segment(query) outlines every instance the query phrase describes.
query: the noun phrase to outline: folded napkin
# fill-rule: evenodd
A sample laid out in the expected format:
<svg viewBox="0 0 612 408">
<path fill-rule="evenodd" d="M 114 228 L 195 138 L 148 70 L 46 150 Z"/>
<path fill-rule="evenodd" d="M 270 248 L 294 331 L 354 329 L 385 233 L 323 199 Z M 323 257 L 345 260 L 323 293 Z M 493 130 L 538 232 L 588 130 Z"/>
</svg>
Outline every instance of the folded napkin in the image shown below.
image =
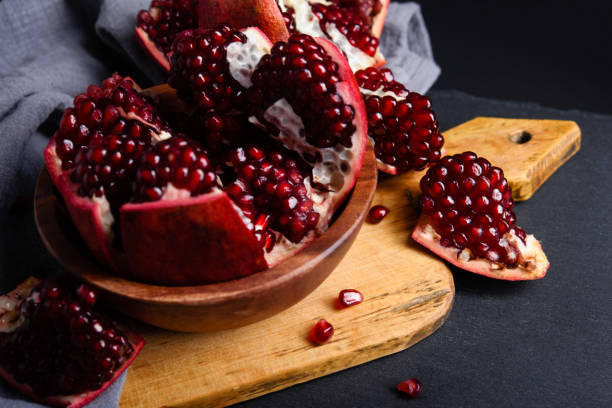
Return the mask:
<svg viewBox="0 0 612 408">
<path fill-rule="evenodd" d="M 56 127 L 62 110 L 71 104 L 74 96 L 86 89 L 87 85 L 99 83 L 114 71 L 133 77 L 143 86 L 164 82 L 164 77 L 153 61 L 141 51 L 133 36 L 136 13 L 150 4 L 150 0 L 44 0 L 5 0 L 0 3 L 0 107 L 0 219 L 0 291 L 4 293 L 33 272 L 61 273 L 42 245 L 35 228 L 32 215 L 32 197 L 35 180 L 43 162 L 42 152 Z M 423 93 L 429 89 L 440 73 L 439 67 L 435 64 L 427 31 L 418 5 L 414 3 L 391 3 L 381 44 L 382 49 L 397 78 L 410 89 Z M 29 402 L 0 381 L 0 407 L 32 407 L 40 405 Z M 104 407 L 117 407 L 125 375 L 90 405 Z"/>
</svg>

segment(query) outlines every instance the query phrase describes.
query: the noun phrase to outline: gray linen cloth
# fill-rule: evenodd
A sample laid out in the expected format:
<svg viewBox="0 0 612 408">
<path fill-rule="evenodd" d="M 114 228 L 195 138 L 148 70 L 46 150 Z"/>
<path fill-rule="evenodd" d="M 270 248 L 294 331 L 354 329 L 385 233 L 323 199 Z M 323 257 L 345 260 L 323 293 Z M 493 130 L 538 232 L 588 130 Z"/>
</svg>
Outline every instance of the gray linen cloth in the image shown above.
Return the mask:
<svg viewBox="0 0 612 408">
<path fill-rule="evenodd" d="M 139 80 L 143 86 L 164 82 L 163 72 L 140 49 L 133 36 L 136 13 L 149 5 L 150 0 L 5 0 L 0 2 L 0 166 L 0 292 L 6 292 L 31 273 L 50 274 L 59 269 L 42 246 L 32 219 L 32 194 L 37 175 L 43 163 L 42 153 L 57 124 L 62 110 L 71 105 L 73 97 L 86 89 L 88 84 L 97 84 L 116 70 Z M 381 47 L 396 78 L 412 90 L 423 93 L 429 89 L 441 71 L 434 61 L 429 38 L 419 6 L 414 3 L 391 3 L 381 43 Z M 32 407 L 41 405 L 28 402 L 4 383 L 0 381 L 0 407 Z M 117 407 L 125 375 L 89 406 Z"/>
</svg>

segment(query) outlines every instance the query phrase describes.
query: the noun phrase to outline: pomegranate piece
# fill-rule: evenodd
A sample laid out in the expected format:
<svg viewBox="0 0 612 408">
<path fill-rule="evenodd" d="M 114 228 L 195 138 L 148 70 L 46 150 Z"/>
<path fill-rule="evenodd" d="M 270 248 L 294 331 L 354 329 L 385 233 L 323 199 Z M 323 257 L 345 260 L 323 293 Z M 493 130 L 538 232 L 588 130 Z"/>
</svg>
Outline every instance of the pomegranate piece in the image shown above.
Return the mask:
<svg viewBox="0 0 612 408">
<path fill-rule="evenodd" d="M 420 395 L 422 391 L 422 383 L 415 378 L 411 378 L 402 382 L 397 385 L 397 390 L 407 395 L 412 398 L 414 398 Z"/>
<path fill-rule="evenodd" d="M 331 0 L 330 2 L 342 9 L 347 10 L 359 16 L 364 22 L 364 23 L 376 37 L 380 37 L 390 0 Z"/>
<path fill-rule="evenodd" d="M 312 342 L 320 345 L 326 343 L 332 337 L 334 333 L 334 329 L 332 325 L 328 321 L 324 319 L 320 319 L 312 328 L 308 338 Z"/>
<path fill-rule="evenodd" d="M 422 213 L 412 235 L 413 239 L 460 268 L 490 277 L 509 280 L 526 280 L 543 278 L 548 268 L 549 263 L 538 241 L 531 235 L 527 235 L 516 223 L 516 217 L 513 211 L 514 203 L 510 186 L 504 176 L 502 169 L 492 166 L 490 162 L 472 152 L 463 153 L 445 157 L 437 164 L 429 169 L 419 184 L 422 192 L 421 203 Z"/>
<path fill-rule="evenodd" d="M 82 237 L 98 258 L 123 275 L 145 282 L 169 285 L 193 285 L 234 279 L 271 267 L 297 252 L 327 229 L 333 214 L 344 202 L 356 181 L 364 156 L 366 139 L 365 111 L 355 79 L 340 51 L 330 42 L 301 35 L 277 47 L 297 47 L 299 51 L 291 61 L 306 60 L 308 69 L 320 69 L 313 59 L 320 57 L 324 71 L 314 83 L 292 79 L 291 91 L 281 89 L 287 84 L 269 84 L 266 94 L 253 78 L 264 79 L 271 73 L 263 61 L 270 58 L 271 43 L 260 30 L 253 28 L 237 31 L 224 24 L 209 30 L 185 30 L 173 43 L 171 83 L 189 111 L 176 117 L 188 117 L 206 125 L 196 141 L 172 129 L 162 118 L 149 99 L 139 94 L 137 86 L 117 75 L 75 99 L 75 106 L 67 109 L 59 129 L 44 153 L 51 177 L 61 194 Z M 318 106 L 326 106 L 337 116 L 327 120 L 325 129 L 304 125 L 314 119 L 309 114 Z M 261 96 L 264 102 L 256 112 L 246 104 L 252 94 Z M 308 93 L 323 86 L 317 97 Z M 198 128 L 181 124 L 181 128 L 191 131 Z M 276 68 L 291 72 L 284 63 Z"/>
<path fill-rule="evenodd" d="M 119 376 L 132 362 L 144 346 L 144 340 L 136 334 L 120 326 L 94 309 L 96 294 L 89 288 L 82 286 L 77 289 L 74 284 L 67 282 L 39 281 L 34 278 L 29 278 L 12 292 L 0 298 L 0 376 L 29 397 L 44 404 L 61 407 L 81 407 L 95 398 L 116 380 Z"/>
<path fill-rule="evenodd" d="M 375 149 L 378 167 L 381 171 L 391 174 L 395 174 L 411 170 L 421 170 L 427 165 L 436 163 L 440 158 L 444 140 L 439 127 L 435 113 L 428 98 L 415 92 L 410 92 L 401 84 L 394 80 L 392 72 L 388 68 L 382 69 L 369 68 L 355 73 L 364 99 L 368 117 L 368 136 Z"/>
<path fill-rule="evenodd" d="M 164 70 L 168 71 L 170 67 L 168 57 L 171 52 L 171 46 L 178 33 L 188 29 L 193 29 L 198 27 L 198 17 L 197 12 L 198 0 L 152 0 L 149 10 L 140 10 L 137 16 L 137 23 L 135 31 L 136 37 L 138 41 L 146 52 L 150 54 Z"/>
<path fill-rule="evenodd" d="M 140 94 L 135 84 L 130 79 L 114 74 L 99 86 L 90 85 L 86 92 L 75 97 L 73 106 L 65 110 L 58 129 L 45 150 L 45 161 L 52 180 L 62 195 L 65 203 L 82 237 L 97 258 L 114 269 L 120 269 L 122 260 L 116 256 L 113 224 L 121 205 L 131 198 L 131 183 L 139 157 L 148 145 L 172 136 L 167 125 L 148 98 Z"/>
<path fill-rule="evenodd" d="M 374 224 L 376 224 L 380 222 L 390 211 L 388 208 L 382 205 L 374 205 L 370 210 L 368 214 L 368 222 Z"/>
<path fill-rule="evenodd" d="M 353 289 L 345 289 L 340 291 L 338 297 L 338 304 L 340 308 L 344 308 L 352 306 L 360 303 L 363 301 L 363 297 L 362 293 L 357 290 Z"/>
</svg>

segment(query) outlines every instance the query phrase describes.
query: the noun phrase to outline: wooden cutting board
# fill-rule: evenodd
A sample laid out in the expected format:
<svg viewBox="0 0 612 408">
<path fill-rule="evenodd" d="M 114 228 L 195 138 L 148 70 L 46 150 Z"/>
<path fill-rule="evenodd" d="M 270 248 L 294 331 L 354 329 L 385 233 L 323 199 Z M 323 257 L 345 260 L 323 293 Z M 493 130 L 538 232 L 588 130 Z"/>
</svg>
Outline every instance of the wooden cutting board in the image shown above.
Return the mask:
<svg viewBox="0 0 612 408">
<path fill-rule="evenodd" d="M 246 327 L 217 333 L 199 334 L 175 333 L 143 325 L 136 328 L 147 339 L 147 345 L 130 369 L 120 402 L 121 407 L 148 407 L 223 406 L 252 398 L 403 350 L 426 337 L 442 325 L 452 306 L 454 294 L 452 275 L 446 265 L 410 240 L 410 233 L 418 215 L 409 202 L 418 195 L 420 172 L 393 177 L 382 177 L 373 204 L 385 204 L 392 212 L 378 225 L 364 225 L 350 250 L 337 268 L 323 284 L 300 303 L 277 315 Z M 447 153 L 456 153 L 471 149 L 504 169 L 517 200 L 526 199 L 562 164 L 578 150 L 580 145 L 580 130 L 574 122 L 477 118 L 445 133 Z M 330 342 L 317 347 L 307 341 L 308 331 L 319 318 L 325 318 L 334 325 L 335 333 Z M 335 309 L 334 303 L 339 291 L 347 288 L 356 288 L 364 294 L 364 303 L 342 310 Z"/>
</svg>

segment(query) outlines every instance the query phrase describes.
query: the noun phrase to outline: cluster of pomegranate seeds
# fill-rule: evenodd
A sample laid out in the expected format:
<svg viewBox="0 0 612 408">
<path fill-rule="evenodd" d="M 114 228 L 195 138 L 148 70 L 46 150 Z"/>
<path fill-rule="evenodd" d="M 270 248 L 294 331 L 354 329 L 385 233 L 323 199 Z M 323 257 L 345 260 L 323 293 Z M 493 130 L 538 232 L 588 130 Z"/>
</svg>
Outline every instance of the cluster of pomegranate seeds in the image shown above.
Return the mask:
<svg viewBox="0 0 612 408">
<path fill-rule="evenodd" d="M 99 131 L 95 132 L 88 145 L 80 150 L 76 155 L 74 159 L 76 167 L 70 176 L 71 180 L 79 185 L 78 193 L 82 196 L 97 197 L 106 196 L 113 207 L 115 203 L 120 204 L 129 200 L 131 193 L 131 181 L 134 176 L 141 155 L 145 148 L 152 143 L 151 129 L 140 122 L 133 120 L 125 121 L 120 119 L 117 123 L 117 128 L 123 128 L 122 132 L 105 136 Z"/>
<path fill-rule="evenodd" d="M 519 260 L 519 250 L 505 238 L 505 234 L 512 233 L 524 241 L 526 236 L 524 231 L 515 224 L 516 219 L 513 209 L 514 203 L 511 190 L 501 168 L 492 166 L 489 161 L 470 152 L 443 157 L 439 163 L 429 169 L 419 184 L 422 192 L 421 205 L 423 213 L 430 217 L 434 229 L 440 236 L 440 246 L 470 250 L 474 256 L 511 267 L 516 266 Z"/>
<path fill-rule="evenodd" d="M 349 10 L 358 15 L 364 20 L 367 25 L 368 29 L 371 28 L 373 18 L 381 12 L 382 8 L 382 4 L 380 0 L 331 0 L 331 4 L 332 3 L 342 8 L 342 9 Z"/>
<path fill-rule="evenodd" d="M 175 188 L 187 190 L 193 195 L 203 194 L 210 191 L 216 184 L 216 176 L 214 167 L 205 151 L 194 143 L 180 136 L 176 136 L 150 147 L 141 157 L 134 185 L 134 201 L 155 201 L 161 199 L 170 182 Z"/>
<path fill-rule="evenodd" d="M 345 36 L 353 46 L 358 48 L 368 55 L 374 58 L 379 45 L 379 40 L 370 33 L 370 24 L 360 15 L 349 9 L 332 5 L 328 6 L 317 3 L 312 5 L 313 13 L 319 18 L 321 29 L 327 34 L 327 24 L 331 24 L 335 25 L 339 32 Z"/>
<path fill-rule="evenodd" d="M 397 390 L 407 395 L 412 398 L 414 398 L 420 395 L 422 391 L 422 383 L 415 378 L 411 378 L 402 382 L 397 385 Z"/>
<path fill-rule="evenodd" d="M 245 88 L 233 78 L 229 71 L 229 64 L 227 60 L 227 47 L 231 44 L 237 42 L 246 43 L 247 39 L 245 35 L 227 25 L 219 25 L 213 29 L 207 30 L 189 30 L 182 33 L 176 38 L 172 48 L 171 69 L 168 80 L 169 84 L 176 89 L 179 97 L 189 104 L 195 104 L 199 109 L 196 116 L 200 116 L 207 134 L 208 144 L 218 143 L 226 136 L 238 131 L 244 119 L 240 113 L 244 108 Z"/>
<path fill-rule="evenodd" d="M 56 136 L 56 152 L 61 161 L 63 170 L 75 169 L 70 176 L 73 182 L 80 184 L 78 192 L 81 196 L 98 197 L 105 195 L 113 205 L 127 201 L 130 193 L 130 182 L 140 155 L 145 147 L 151 144 L 156 133 L 167 128 L 150 101 L 136 91 L 131 81 L 115 74 L 103 82 L 101 87 L 90 84 L 86 93 L 78 94 L 74 100 L 74 106 L 66 109 L 61 120 Z"/>
<path fill-rule="evenodd" d="M 37 396 L 64 395 L 71 395 L 97 389 L 104 383 L 112 378 L 116 370 L 120 368 L 133 353 L 133 349 L 125 335 L 110 321 L 92 309 L 96 298 L 95 292 L 85 287 L 77 289 L 66 283 L 44 282 L 36 286 L 22 306 L 22 317 L 24 321 L 14 332 L 0 334 L 0 365 L 13 376 L 18 383 L 29 384 Z"/>
<path fill-rule="evenodd" d="M 370 223 L 375 224 L 380 222 L 390 211 L 388 208 L 382 205 L 375 205 L 369 210 L 368 217 L 367 221 Z"/>
<path fill-rule="evenodd" d="M 362 293 L 355 289 L 344 289 L 339 292 L 338 299 L 338 305 L 340 308 L 344 308 L 352 306 L 360 303 L 363 301 L 363 297 Z"/>
<path fill-rule="evenodd" d="M 323 344 L 329 340 L 333 336 L 334 332 L 334 328 L 328 321 L 324 319 L 320 319 L 313 327 L 308 337 L 310 341 L 316 344 Z"/>
<path fill-rule="evenodd" d="M 374 140 L 376 157 L 387 165 L 393 166 L 400 172 L 423 169 L 427 164 L 435 163 L 441 158 L 441 149 L 444 143 L 435 114 L 432 109 L 431 102 L 427 97 L 414 92 L 410 92 L 402 85 L 393 79 L 393 75 L 389 69 L 368 68 L 357 72 L 355 75 L 363 95 L 368 117 L 368 133 L 370 138 Z"/>
<path fill-rule="evenodd" d="M 137 26 L 142 28 L 148 34 L 150 39 L 165 53 L 170 52 L 172 44 L 177 34 L 185 30 L 197 28 L 198 24 L 197 10 L 198 0 L 165 0 L 161 1 L 155 0 L 151 2 L 150 10 L 141 10 L 137 16 Z"/>
<path fill-rule="evenodd" d="M 338 65 L 312 37 L 301 34 L 292 34 L 287 42 L 277 42 L 272 48 L 271 53 L 262 58 L 252 76 L 253 87 L 249 89 L 250 104 L 260 118 L 269 106 L 283 98 L 288 102 L 304 124 L 308 143 L 318 147 L 333 147 L 339 144 L 348 147 L 352 146 L 351 138 L 356 129 L 353 121 L 355 114 L 353 107 L 344 103 L 343 99 L 336 91 L 336 84 L 341 80 L 338 71 Z"/>
<path fill-rule="evenodd" d="M 274 244 L 274 238 L 268 227 L 280 232 L 293 242 L 300 242 L 309 231 L 314 230 L 319 220 L 319 214 L 315 211 L 312 200 L 308 196 L 308 191 L 304 183 L 306 177 L 310 176 L 310 170 L 298 156 L 285 149 L 280 148 L 263 150 L 260 146 L 251 145 L 233 149 L 228 156 L 235 178 L 224 189 L 246 216 L 253 221 L 255 237 L 266 250 L 271 250 Z"/>
</svg>

